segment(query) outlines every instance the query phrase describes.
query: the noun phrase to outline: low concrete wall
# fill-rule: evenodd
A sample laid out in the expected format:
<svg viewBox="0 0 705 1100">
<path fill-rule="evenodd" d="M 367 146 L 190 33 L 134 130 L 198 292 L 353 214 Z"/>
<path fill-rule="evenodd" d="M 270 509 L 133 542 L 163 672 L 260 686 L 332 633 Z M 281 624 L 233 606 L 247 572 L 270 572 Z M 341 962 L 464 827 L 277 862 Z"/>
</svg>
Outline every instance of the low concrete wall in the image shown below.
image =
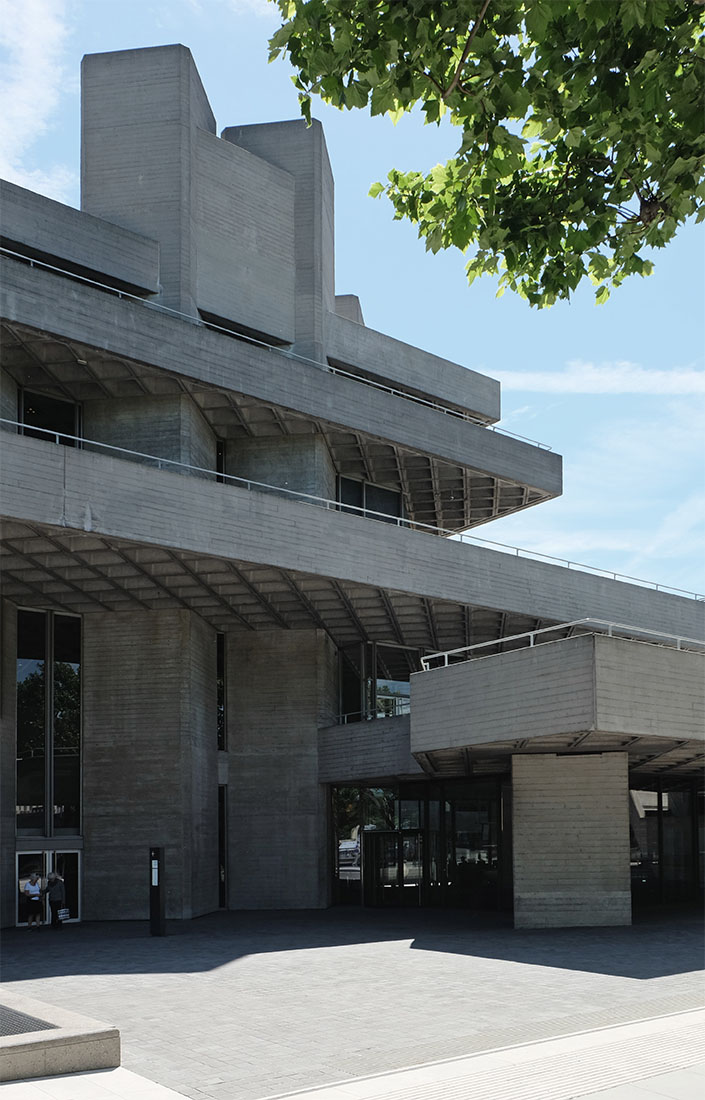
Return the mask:
<svg viewBox="0 0 705 1100">
<path fill-rule="evenodd" d="M 332 726 L 321 730 L 319 734 L 319 780 L 323 783 L 348 783 L 359 780 L 365 781 L 394 776 L 418 776 L 424 774 L 420 766 L 411 754 L 409 746 L 409 715 L 392 718 Z"/>
<path fill-rule="evenodd" d="M 705 655 L 615 637 L 584 635 L 412 675 L 411 680 L 411 751 L 429 751 L 591 731 L 625 735 L 652 735 L 682 740 L 705 738 Z"/>
<path fill-rule="evenodd" d="M 631 921 L 627 753 L 617 752 L 581 756 L 531 755 L 512 758 L 513 810 L 514 918 L 516 928 L 629 925 Z"/>
<path fill-rule="evenodd" d="M 11 1010 L 33 1018 L 51 1026 L 47 1029 L 0 1037 L 0 1081 L 4 1082 L 114 1068 L 120 1065 L 120 1035 L 118 1029 L 82 1015 L 12 992 L 5 987 L 2 994 L 2 1004 Z"/>
</svg>

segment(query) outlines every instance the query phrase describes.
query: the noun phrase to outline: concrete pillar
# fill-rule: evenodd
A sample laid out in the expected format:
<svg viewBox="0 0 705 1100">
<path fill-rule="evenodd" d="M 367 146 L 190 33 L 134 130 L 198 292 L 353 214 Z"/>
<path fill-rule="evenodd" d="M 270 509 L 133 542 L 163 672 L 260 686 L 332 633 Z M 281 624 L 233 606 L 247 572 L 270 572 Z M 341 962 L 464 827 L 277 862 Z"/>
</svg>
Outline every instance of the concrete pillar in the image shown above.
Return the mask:
<svg viewBox="0 0 705 1100">
<path fill-rule="evenodd" d="M 6 370 L 0 370 L 0 418 L 13 421 L 18 421 L 18 387 L 14 380 Z M 3 424 L 0 427 L 11 432 L 16 433 L 18 428 Z"/>
<path fill-rule="evenodd" d="M 228 637 L 228 736 L 229 782 L 228 814 L 229 826 L 229 909 L 317 908 L 329 904 L 326 795 L 318 780 L 318 727 L 329 723 L 335 682 L 336 652 L 330 640 L 321 631 L 275 630 Z"/>
<path fill-rule="evenodd" d="M 83 694 L 84 919 L 148 918 L 148 849 L 151 844 L 165 847 L 166 917 L 187 919 L 218 908 L 216 676 L 215 632 L 198 617 L 183 609 L 160 612 L 102 613 L 84 615 Z"/>
<path fill-rule="evenodd" d="M 557 927 L 631 924 L 628 797 L 628 755 L 624 752 L 577 755 L 533 754 L 512 757 L 513 809 L 514 915 L 515 927 Z"/>
<path fill-rule="evenodd" d="M 197 129 L 216 134 L 215 120 L 189 50 L 181 45 L 87 55 L 82 61 L 82 118 L 81 209 L 160 242 L 161 302 L 188 315 L 196 315 L 197 258 L 194 213 L 194 182 L 197 170 Z"/>
<path fill-rule="evenodd" d="M 327 314 L 335 311 L 334 250 L 334 185 L 322 125 L 315 119 L 309 128 L 303 120 L 225 128 L 221 138 L 245 149 L 264 160 L 290 173 L 295 181 L 295 261 L 296 267 L 295 310 L 296 339 L 293 350 L 320 362 L 324 362 L 325 346 L 325 326 Z"/>
<path fill-rule="evenodd" d="M 216 470 L 216 444 L 214 434 L 199 408 L 188 394 L 104 399 L 86 401 L 83 405 L 83 435 L 88 439 L 200 467 L 207 470 Z"/>
<path fill-rule="evenodd" d="M 336 499 L 336 474 L 332 459 L 324 438 L 319 435 L 295 435 L 228 441 L 226 445 L 226 472 L 235 476 L 252 479 L 263 483 L 329 499 Z"/>
<path fill-rule="evenodd" d="M 16 728 L 16 691 L 17 613 L 15 605 L 5 601 L 0 601 L 0 648 L 0 927 L 6 927 L 14 924 L 17 887 L 15 879 Z"/>
</svg>

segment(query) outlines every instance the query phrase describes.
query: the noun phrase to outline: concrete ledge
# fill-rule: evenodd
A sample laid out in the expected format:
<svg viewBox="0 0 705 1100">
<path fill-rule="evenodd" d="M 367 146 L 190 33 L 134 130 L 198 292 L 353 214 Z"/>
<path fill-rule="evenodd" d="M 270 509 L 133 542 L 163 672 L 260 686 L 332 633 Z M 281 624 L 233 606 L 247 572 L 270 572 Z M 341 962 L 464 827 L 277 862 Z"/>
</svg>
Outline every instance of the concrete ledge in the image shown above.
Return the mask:
<svg viewBox="0 0 705 1100">
<path fill-rule="evenodd" d="M 0 1082 L 74 1073 L 90 1070 L 114 1068 L 120 1065 L 120 1035 L 118 1029 L 85 1016 L 44 1003 L 10 991 L 5 987 L 2 992 L 2 1002 L 9 1008 L 40 1020 L 52 1026 L 51 1030 L 42 1030 L 0 1037 Z"/>
</svg>

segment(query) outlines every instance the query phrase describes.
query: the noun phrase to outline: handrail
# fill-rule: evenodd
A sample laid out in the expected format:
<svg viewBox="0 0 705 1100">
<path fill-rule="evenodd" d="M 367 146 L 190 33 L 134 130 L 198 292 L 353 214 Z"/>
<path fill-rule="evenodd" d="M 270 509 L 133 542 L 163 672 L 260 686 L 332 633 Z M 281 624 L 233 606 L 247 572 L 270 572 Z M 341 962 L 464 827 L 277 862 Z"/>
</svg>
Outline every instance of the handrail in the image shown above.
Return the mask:
<svg viewBox="0 0 705 1100">
<path fill-rule="evenodd" d="M 616 636 L 658 645 L 675 641 L 675 646 L 668 646 L 679 650 L 693 646 L 705 647 L 705 640 L 686 637 L 640 627 L 587 617 L 572 621 L 470 645 L 451 650 L 432 653 L 421 657 L 422 672 L 431 671 L 431 662 L 442 659 L 442 664 L 433 667 L 448 667 L 450 657 L 467 654 L 463 661 L 473 660 L 470 654 L 477 650 L 502 645 L 507 642 L 529 638 L 528 647 L 534 646 L 539 635 L 554 634 L 558 631 L 568 631 L 576 627 L 583 627 L 583 634 L 591 633 L 590 627 L 607 627 L 606 631 L 593 631 L 597 633 L 603 633 L 610 637 Z"/>
<path fill-rule="evenodd" d="M 129 455 L 156 464 L 157 468 L 174 467 L 194 472 L 218 481 L 232 483 L 252 490 L 278 494 L 294 498 L 297 502 L 314 505 L 330 510 L 359 514 L 362 518 L 372 518 L 410 530 L 425 532 L 457 542 L 489 547 L 531 560 L 544 561 L 611 579 L 630 582 L 655 590 L 680 595 L 700 601 L 705 600 L 705 595 L 592 566 L 540 552 L 529 550 L 462 532 L 458 532 L 402 517 L 398 517 L 308 493 L 269 484 L 186 463 L 181 461 L 148 454 L 66 433 L 44 429 L 6 418 L 0 418 L 0 424 L 18 428 L 21 434 L 25 432 L 40 433 L 58 443 L 69 440 L 79 447 L 88 446 L 100 448 L 111 453 Z"/>
<path fill-rule="evenodd" d="M 543 450 L 552 451 L 551 446 L 493 424 L 488 424 L 469 413 L 462 410 L 443 405 L 414 394 L 393 387 L 351 372 L 331 364 L 328 368 L 330 372 L 346 377 L 366 385 L 420 404 L 479 426 L 486 430 L 494 431 L 533 445 Z"/>
<path fill-rule="evenodd" d="M 107 292 L 121 299 L 126 299 L 162 313 L 169 314 L 194 324 L 216 331 L 281 355 L 316 367 L 330 373 L 343 375 L 361 384 L 375 387 L 394 396 L 398 396 L 430 407 L 445 414 L 461 418 L 489 430 L 535 445 L 541 449 L 551 451 L 551 446 L 494 425 L 489 425 L 472 416 L 439 403 L 432 402 L 401 390 L 354 374 L 291 350 L 233 330 L 196 316 L 179 311 L 121 289 L 66 269 L 56 266 L 1 246 L 0 253 L 18 259 L 32 267 L 36 266 L 68 277 Z"/>
</svg>

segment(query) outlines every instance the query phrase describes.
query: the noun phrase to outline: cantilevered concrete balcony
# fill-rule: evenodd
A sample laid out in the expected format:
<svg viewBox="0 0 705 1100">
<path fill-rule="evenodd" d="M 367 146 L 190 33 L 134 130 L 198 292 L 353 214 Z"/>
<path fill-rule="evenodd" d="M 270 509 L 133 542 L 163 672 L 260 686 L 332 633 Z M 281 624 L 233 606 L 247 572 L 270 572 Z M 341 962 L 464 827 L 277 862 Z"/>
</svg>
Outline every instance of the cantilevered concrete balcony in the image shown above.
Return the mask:
<svg viewBox="0 0 705 1100">
<path fill-rule="evenodd" d="M 3 582 L 9 599 L 42 607 L 50 596 L 53 605 L 80 612 L 175 606 L 193 609 L 218 628 L 324 628 L 339 646 L 364 639 L 416 647 L 425 653 L 593 615 L 611 616 L 647 628 L 701 634 L 704 605 L 700 601 L 453 540 L 342 511 L 337 503 L 279 490 L 264 492 L 245 483 L 226 484 L 143 465 L 102 452 L 76 449 L 2 431 L 0 490 L 5 527 Z"/>
<path fill-rule="evenodd" d="M 642 776 L 699 774 L 705 754 L 705 644 L 679 639 L 656 634 L 648 641 L 591 633 L 470 660 L 411 676 L 411 751 L 430 774 L 463 774 L 470 770 L 507 770 L 511 756 L 537 753 L 580 754 L 616 751 L 627 753 L 631 773 Z"/>
<path fill-rule="evenodd" d="M 0 262 L 1 313 L 4 319 L 3 364 L 18 384 L 77 401 L 120 399 L 175 392 L 191 393 L 219 439 L 255 438 L 265 433 L 324 434 L 339 473 L 396 489 L 412 500 L 416 519 L 455 531 L 557 496 L 562 490 L 561 457 L 544 448 L 459 417 L 456 408 L 443 408 L 336 373 L 329 365 L 288 356 L 285 351 L 239 340 L 140 302 L 123 298 L 4 257 Z M 454 372 L 451 389 L 459 398 L 459 380 Z M 426 389 L 434 392 L 432 376 Z M 447 389 L 441 378 L 437 389 Z"/>
</svg>

